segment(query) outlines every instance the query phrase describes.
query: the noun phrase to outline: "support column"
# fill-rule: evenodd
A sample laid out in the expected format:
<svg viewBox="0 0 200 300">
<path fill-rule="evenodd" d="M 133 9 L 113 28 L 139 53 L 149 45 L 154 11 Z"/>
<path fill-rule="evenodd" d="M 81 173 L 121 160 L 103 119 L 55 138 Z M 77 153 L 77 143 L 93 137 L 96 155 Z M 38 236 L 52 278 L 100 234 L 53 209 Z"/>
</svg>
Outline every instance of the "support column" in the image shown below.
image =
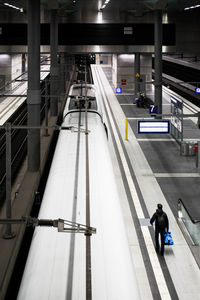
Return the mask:
<svg viewBox="0 0 200 300">
<path fill-rule="evenodd" d="M 60 56 L 60 93 L 63 94 L 65 93 L 65 58 L 64 53 L 61 53 Z"/>
<path fill-rule="evenodd" d="M 135 73 L 134 71 L 135 75 L 135 97 L 137 97 L 137 96 L 140 92 L 140 53 L 135 53 L 135 61 L 134 65 Z M 138 75 L 139 73 L 139 77 Z"/>
<path fill-rule="evenodd" d="M 28 126 L 36 126 L 40 125 L 40 106 L 41 102 L 40 79 L 40 0 L 28 0 L 28 87 L 27 96 L 28 118 Z M 28 170 L 33 172 L 39 170 L 40 166 L 40 130 L 36 129 L 28 129 Z"/>
<path fill-rule="evenodd" d="M 68 81 L 69 81 L 70 77 L 70 57 L 68 54 L 65 59 L 66 66 L 65 71 L 65 80 Z"/>
<path fill-rule="evenodd" d="M 156 10 L 155 13 L 155 29 L 154 34 L 155 38 L 155 62 L 154 66 L 155 72 L 155 105 L 159 106 L 158 107 L 158 114 L 162 114 L 162 10 Z"/>
<path fill-rule="evenodd" d="M 25 53 L 22 53 L 22 72 L 23 74 L 26 70 L 26 60 Z"/>
<path fill-rule="evenodd" d="M 58 96 L 56 98 L 55 95 L 58 95 L 58 74 L 59 74 L 58 69 L 57 55 L 58 41 L 58 29 L 57 10 L 52 8 L 51 12 L 51 17 L 50 32 L 50 36 L 51 56 L 51 60 L 50 75 L 51 73 L 50 82 L 50 96 L 51 94 L 50 101 L 50 111 L 52 116 L 56 116 L 58 113 Z"/>
</svg>

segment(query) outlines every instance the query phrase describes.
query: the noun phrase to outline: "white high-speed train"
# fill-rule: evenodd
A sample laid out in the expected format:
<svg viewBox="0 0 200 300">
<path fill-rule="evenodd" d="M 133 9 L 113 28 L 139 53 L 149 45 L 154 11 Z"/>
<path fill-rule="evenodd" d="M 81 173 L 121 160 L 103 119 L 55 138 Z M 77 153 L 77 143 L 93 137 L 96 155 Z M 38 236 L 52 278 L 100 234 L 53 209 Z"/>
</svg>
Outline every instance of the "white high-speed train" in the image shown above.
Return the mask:
<svg viewBox="0 0 200 300">
<path fill-rule="evenodd" d="M 78 97 L 86 94 L 88 99 L 89 161 L 90 195 L 90 225 L 96 228 L 97 232 L 91 236 L 91 276 L 92 300 L 127 300 L 140 299 L 132 261 L 130 254 L 116 185 L 110 156 L 107 144 L 107 138 L 101 112 L 100 99 L 95 87 L 91 84 L 86 85 L 76 84 L 71 87 L 64 113 L 63 126 L 75 126 L 76 130 L 64 130 L 60 132 L 42 203 L 38 219 L 60 219 L 86 224 L 86 183 L 85 167 L 86 163 L 85 136 L 85 102 Z M 58 232 L 54 227 L 39 227 L 35 229 L 17 300 L 44 300 L 48 299 L 55 300 L 75 300 L 86 300 L 86 252 L 85 235 L 81 233 L 70 233 Z"/>
</svg>

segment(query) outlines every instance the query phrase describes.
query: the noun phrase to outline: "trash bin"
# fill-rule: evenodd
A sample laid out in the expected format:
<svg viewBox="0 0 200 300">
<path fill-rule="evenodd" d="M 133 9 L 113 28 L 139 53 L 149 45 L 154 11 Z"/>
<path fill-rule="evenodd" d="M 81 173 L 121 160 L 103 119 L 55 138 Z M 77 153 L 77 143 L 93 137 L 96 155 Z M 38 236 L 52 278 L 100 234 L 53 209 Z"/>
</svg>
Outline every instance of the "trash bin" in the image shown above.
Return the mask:
<svg viewBox="0 0 200 300">
<path fill-rule="evenodd" d="M 190 142 L 189 145 L 189 154 L 187 155 L 191 156 L 194 156 L 195 154 L 195 143 L 194 142 Z"/>
<path fill-rule="evenodd" d="M 196 142 L 192 141 L 187 141 L 189 142 L 181 142 L 180 154 L 183 156 L 194 156 L 195 154 L 195 148 Z"/>
</svg>

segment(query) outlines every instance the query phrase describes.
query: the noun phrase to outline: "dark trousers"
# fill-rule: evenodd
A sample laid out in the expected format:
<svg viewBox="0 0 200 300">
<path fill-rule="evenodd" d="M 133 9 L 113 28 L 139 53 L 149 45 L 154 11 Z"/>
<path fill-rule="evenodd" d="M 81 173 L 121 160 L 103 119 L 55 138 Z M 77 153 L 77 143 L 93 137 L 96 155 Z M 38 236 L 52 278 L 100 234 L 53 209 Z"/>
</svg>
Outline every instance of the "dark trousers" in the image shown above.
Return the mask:
<svg viewBox="0 0 200 300">
<path fill-rule="evenodd" d="M 158 252 L 160 248 L 159 241 L 159 236 L 160 234 L 161 244 L 161 253 L 163 256 L 164 252 L 164 246 L 165 234 L 165 230 L 157 230 L 155 231 L 155 235 L 156 251 Z"/>
</svg>

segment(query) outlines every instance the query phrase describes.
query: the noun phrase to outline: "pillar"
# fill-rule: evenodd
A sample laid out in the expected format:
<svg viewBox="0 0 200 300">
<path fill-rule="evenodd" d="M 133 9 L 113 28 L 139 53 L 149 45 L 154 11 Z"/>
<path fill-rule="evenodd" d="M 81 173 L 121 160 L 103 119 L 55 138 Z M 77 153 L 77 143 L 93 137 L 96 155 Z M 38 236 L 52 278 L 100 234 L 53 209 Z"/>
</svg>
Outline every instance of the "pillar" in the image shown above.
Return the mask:
<svg viewBox="0 0 200 300">
<path fill-rule="evenodd" d="M 158 114 L 162 114 L 162 10 L 156 10 L 155 13 L 155 30 L 154 34 L 155 44 L 155 62 L 154 66 L 155 74 L 155 105 L 159 106 L 158 107 Z"/>
<path fill-rule="evenodd" d="M 50 33 L 50 37 L 51 57 L 50 76 L 50 111 L 52 116 L 56 116 L 58 113 L 58 85 L 59 87 L 58 80 L 58 73 L 59 75 L 58 68 L 57 56 L 58 40 L 58 27 L 57 10 L 52 8 L 51 13 Z"/>
<path fill-rule="evenodd" d="M 134 65 L 135 73 L 134 71 L 135 75 L 135 96 L 139 95 L 137 94 L 140 93 L 140 53 L 135 53 L 135 61 Z M 139 73 L 139 77 L 138 75 Z"/>
<path fill-rule="evenodd" d="M 61 53 L 60 56 L 60 93 L 63 94 L 65 93 L 65 57 L 64 53 Z"/>
<path fill-rule="evenodd" d="M 22 72 L 23 74 L 26 70 L 26 58 L 25 53 L 22 53 Z"/>
<path fill-rule="evenodd" d="M 28 83 L 27 98 L 28 120 L 28 126 L 40 126 L 40 108 L 41 102 L 40 79 L 40 0 L 28 0 Z M 40 166 L 40 130 L 36 129 L 28 129 L 28 170 L 33 172 L 39 170 Z"/>
</svg>

